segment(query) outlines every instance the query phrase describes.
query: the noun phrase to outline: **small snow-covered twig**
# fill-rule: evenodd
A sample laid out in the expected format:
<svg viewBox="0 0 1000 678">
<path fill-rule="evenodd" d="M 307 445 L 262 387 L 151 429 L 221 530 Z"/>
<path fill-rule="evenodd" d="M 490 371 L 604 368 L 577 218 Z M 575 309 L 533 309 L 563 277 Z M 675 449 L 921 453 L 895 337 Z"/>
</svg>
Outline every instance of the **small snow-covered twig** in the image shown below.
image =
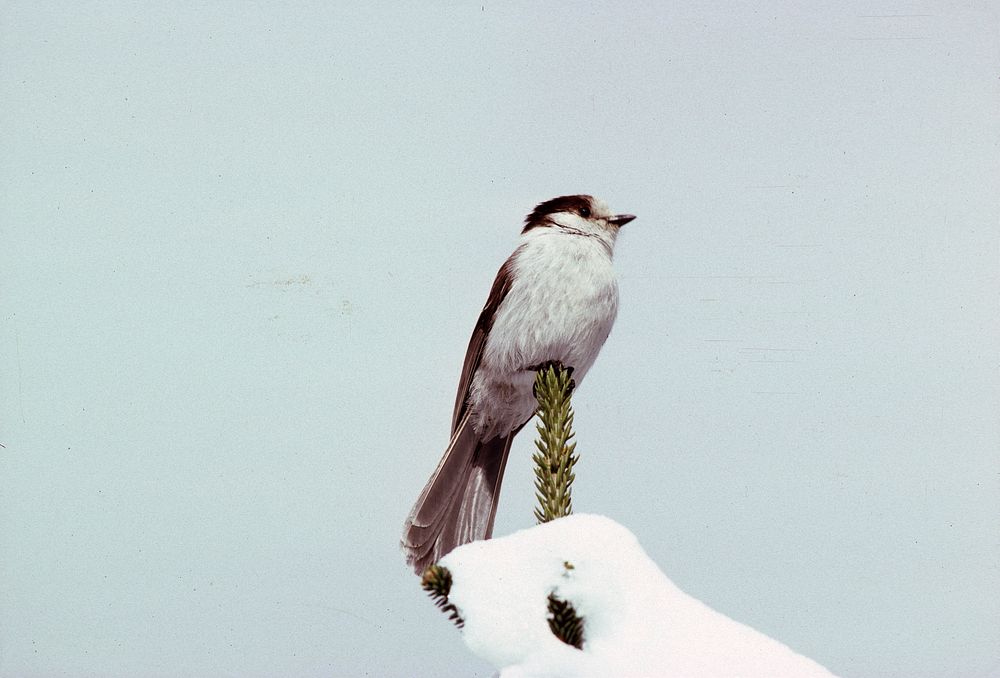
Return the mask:
<svg viewBox="0 0 1000 678">
<path fill-rule="evenodd" d="M 452 584 L 452 577 L 448 569 L 440 565 L 435 564 L 428 567 L 423 574 L 421 583 L 422 587 L 434 600 L 436 606 L 449 615 L 449 620 L 453 621 L 459 629 L 463 627 L 464 621 L 457 609 L 449 600 L 449 595 Z"/>
</svg>

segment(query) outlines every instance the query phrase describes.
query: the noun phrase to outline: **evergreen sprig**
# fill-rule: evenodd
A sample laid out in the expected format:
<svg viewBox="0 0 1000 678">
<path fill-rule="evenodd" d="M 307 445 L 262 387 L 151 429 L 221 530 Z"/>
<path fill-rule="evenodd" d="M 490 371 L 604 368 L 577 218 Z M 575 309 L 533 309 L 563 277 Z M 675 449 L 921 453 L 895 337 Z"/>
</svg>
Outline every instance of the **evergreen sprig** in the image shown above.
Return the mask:
<svg viewBox="0 0 1000 678">
<path fill-rule="evenodd" d="M 576 442 L 570 442 L 574 435 L 572 428 L 573 416 L 570 399 L 573 386 L 571 371 L 558 364 L 549 364 L 537 370 L 534 390 L 538 405 L 538 415 L 539 421 L 536 425 L 538 436 L 535 442 L 538 451 L 534 454 L 536 498 L 539 504 L 534 513 L 539 524 L 572 514 L 571 486 L 575 478 L 573 468 L 579 457 L 574 454 Z"/>
<path fill-rule="evenodd" d="M 434 599 L 435 605 L 449 616 L 449 620 L 453 621 L 459 629 L 464 626 L 464 622 L 457 609 L 449 600 L 449 596 L 452 583 L 452 576 L 449 570 L 442 566 L 435 564 L 430 566 L 424 571 L 421 584 L 423 589 Z"/>
<path fill-rule="evenodd" d="M 583 641 L 583 619 L 578 616 L 572 604 L 557 597 L 553 592 L 548 595 L 548 610 L 549 614 L 548 625 L 553 634 L 561 641 L 578 649 L 582 649 Z"/>
</svg>

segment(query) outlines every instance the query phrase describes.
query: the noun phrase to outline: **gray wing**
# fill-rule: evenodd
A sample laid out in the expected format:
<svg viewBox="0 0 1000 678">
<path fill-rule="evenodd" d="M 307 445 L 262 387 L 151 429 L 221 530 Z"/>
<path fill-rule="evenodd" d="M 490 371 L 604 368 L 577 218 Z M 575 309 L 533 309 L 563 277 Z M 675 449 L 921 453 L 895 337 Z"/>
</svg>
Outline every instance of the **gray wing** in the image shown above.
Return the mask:
<svg viewBox="0 0 1000 678">
<path fill-rule="evenodd" d="M 510 290 L 513 279 L 512 272 L 514 260 L 521 248 L 519 247 L 501 266 L 495 279 L 485 305 L 478 319 L 468 347 L 457 392 L 451 431 L 454 435 L 467 410 L 467 402 L 473 377 L 480 364 L 485 344 L 500 305 Z"/>
</svg>

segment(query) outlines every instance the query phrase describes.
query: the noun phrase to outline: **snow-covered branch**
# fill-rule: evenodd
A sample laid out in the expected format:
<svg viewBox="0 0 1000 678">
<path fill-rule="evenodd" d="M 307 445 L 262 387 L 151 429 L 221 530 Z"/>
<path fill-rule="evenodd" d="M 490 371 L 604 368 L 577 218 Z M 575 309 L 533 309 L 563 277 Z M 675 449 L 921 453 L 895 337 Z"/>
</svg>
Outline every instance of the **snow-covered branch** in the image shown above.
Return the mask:
<svg viewBox="0 0 1000 678">
<path fill-rule="evenodd" d="M 470 650 L 498 668 L 502 678 L 596 678 L 640 676 L 691 678 L 832 678 L 829 671 L 771 638 L 717 612 L 677 588 L 648 557 L 630 531 L 606 517 L 575 514 L 507 536 L 461 546 L 441 560 L 453 577 L 449 599 L 465 620 L 463 636 Z M 557 639 L 550 630 L 547 600 L 552 593 L 571 604 L 585 621 L 586 631 L 582 649 L 576 649 Z"/>
</svg>

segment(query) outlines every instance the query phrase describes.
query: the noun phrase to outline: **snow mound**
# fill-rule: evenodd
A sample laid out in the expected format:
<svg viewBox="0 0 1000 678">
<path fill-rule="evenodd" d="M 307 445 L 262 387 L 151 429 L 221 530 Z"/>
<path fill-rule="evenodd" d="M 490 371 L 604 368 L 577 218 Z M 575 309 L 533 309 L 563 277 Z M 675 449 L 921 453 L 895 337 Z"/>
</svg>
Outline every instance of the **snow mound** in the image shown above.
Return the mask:
<svg viewBox="0 0 1000 678">
<path fill-rule="evenodd" d="M 459 609 L 465 621 L 463 633 L 466 644 L 476 654 L 500 669 L 501 678 L 598 678 L 643 676 L 697 678 L 830 678 L 834 674 L 782 644 L 715 611 L 677 588 L 655 565 L 629 530 L 604 516 L 577 514 L 500 538 L 470 543 L 454 550 L 440 561 L 452 574 L 453 582 L 449 599 Z M 547 602 L 550 592 L 571 603 L 584 621 L 584 646 L 580 651 L 553 636 L 547 621 Z"/>
</svg>

